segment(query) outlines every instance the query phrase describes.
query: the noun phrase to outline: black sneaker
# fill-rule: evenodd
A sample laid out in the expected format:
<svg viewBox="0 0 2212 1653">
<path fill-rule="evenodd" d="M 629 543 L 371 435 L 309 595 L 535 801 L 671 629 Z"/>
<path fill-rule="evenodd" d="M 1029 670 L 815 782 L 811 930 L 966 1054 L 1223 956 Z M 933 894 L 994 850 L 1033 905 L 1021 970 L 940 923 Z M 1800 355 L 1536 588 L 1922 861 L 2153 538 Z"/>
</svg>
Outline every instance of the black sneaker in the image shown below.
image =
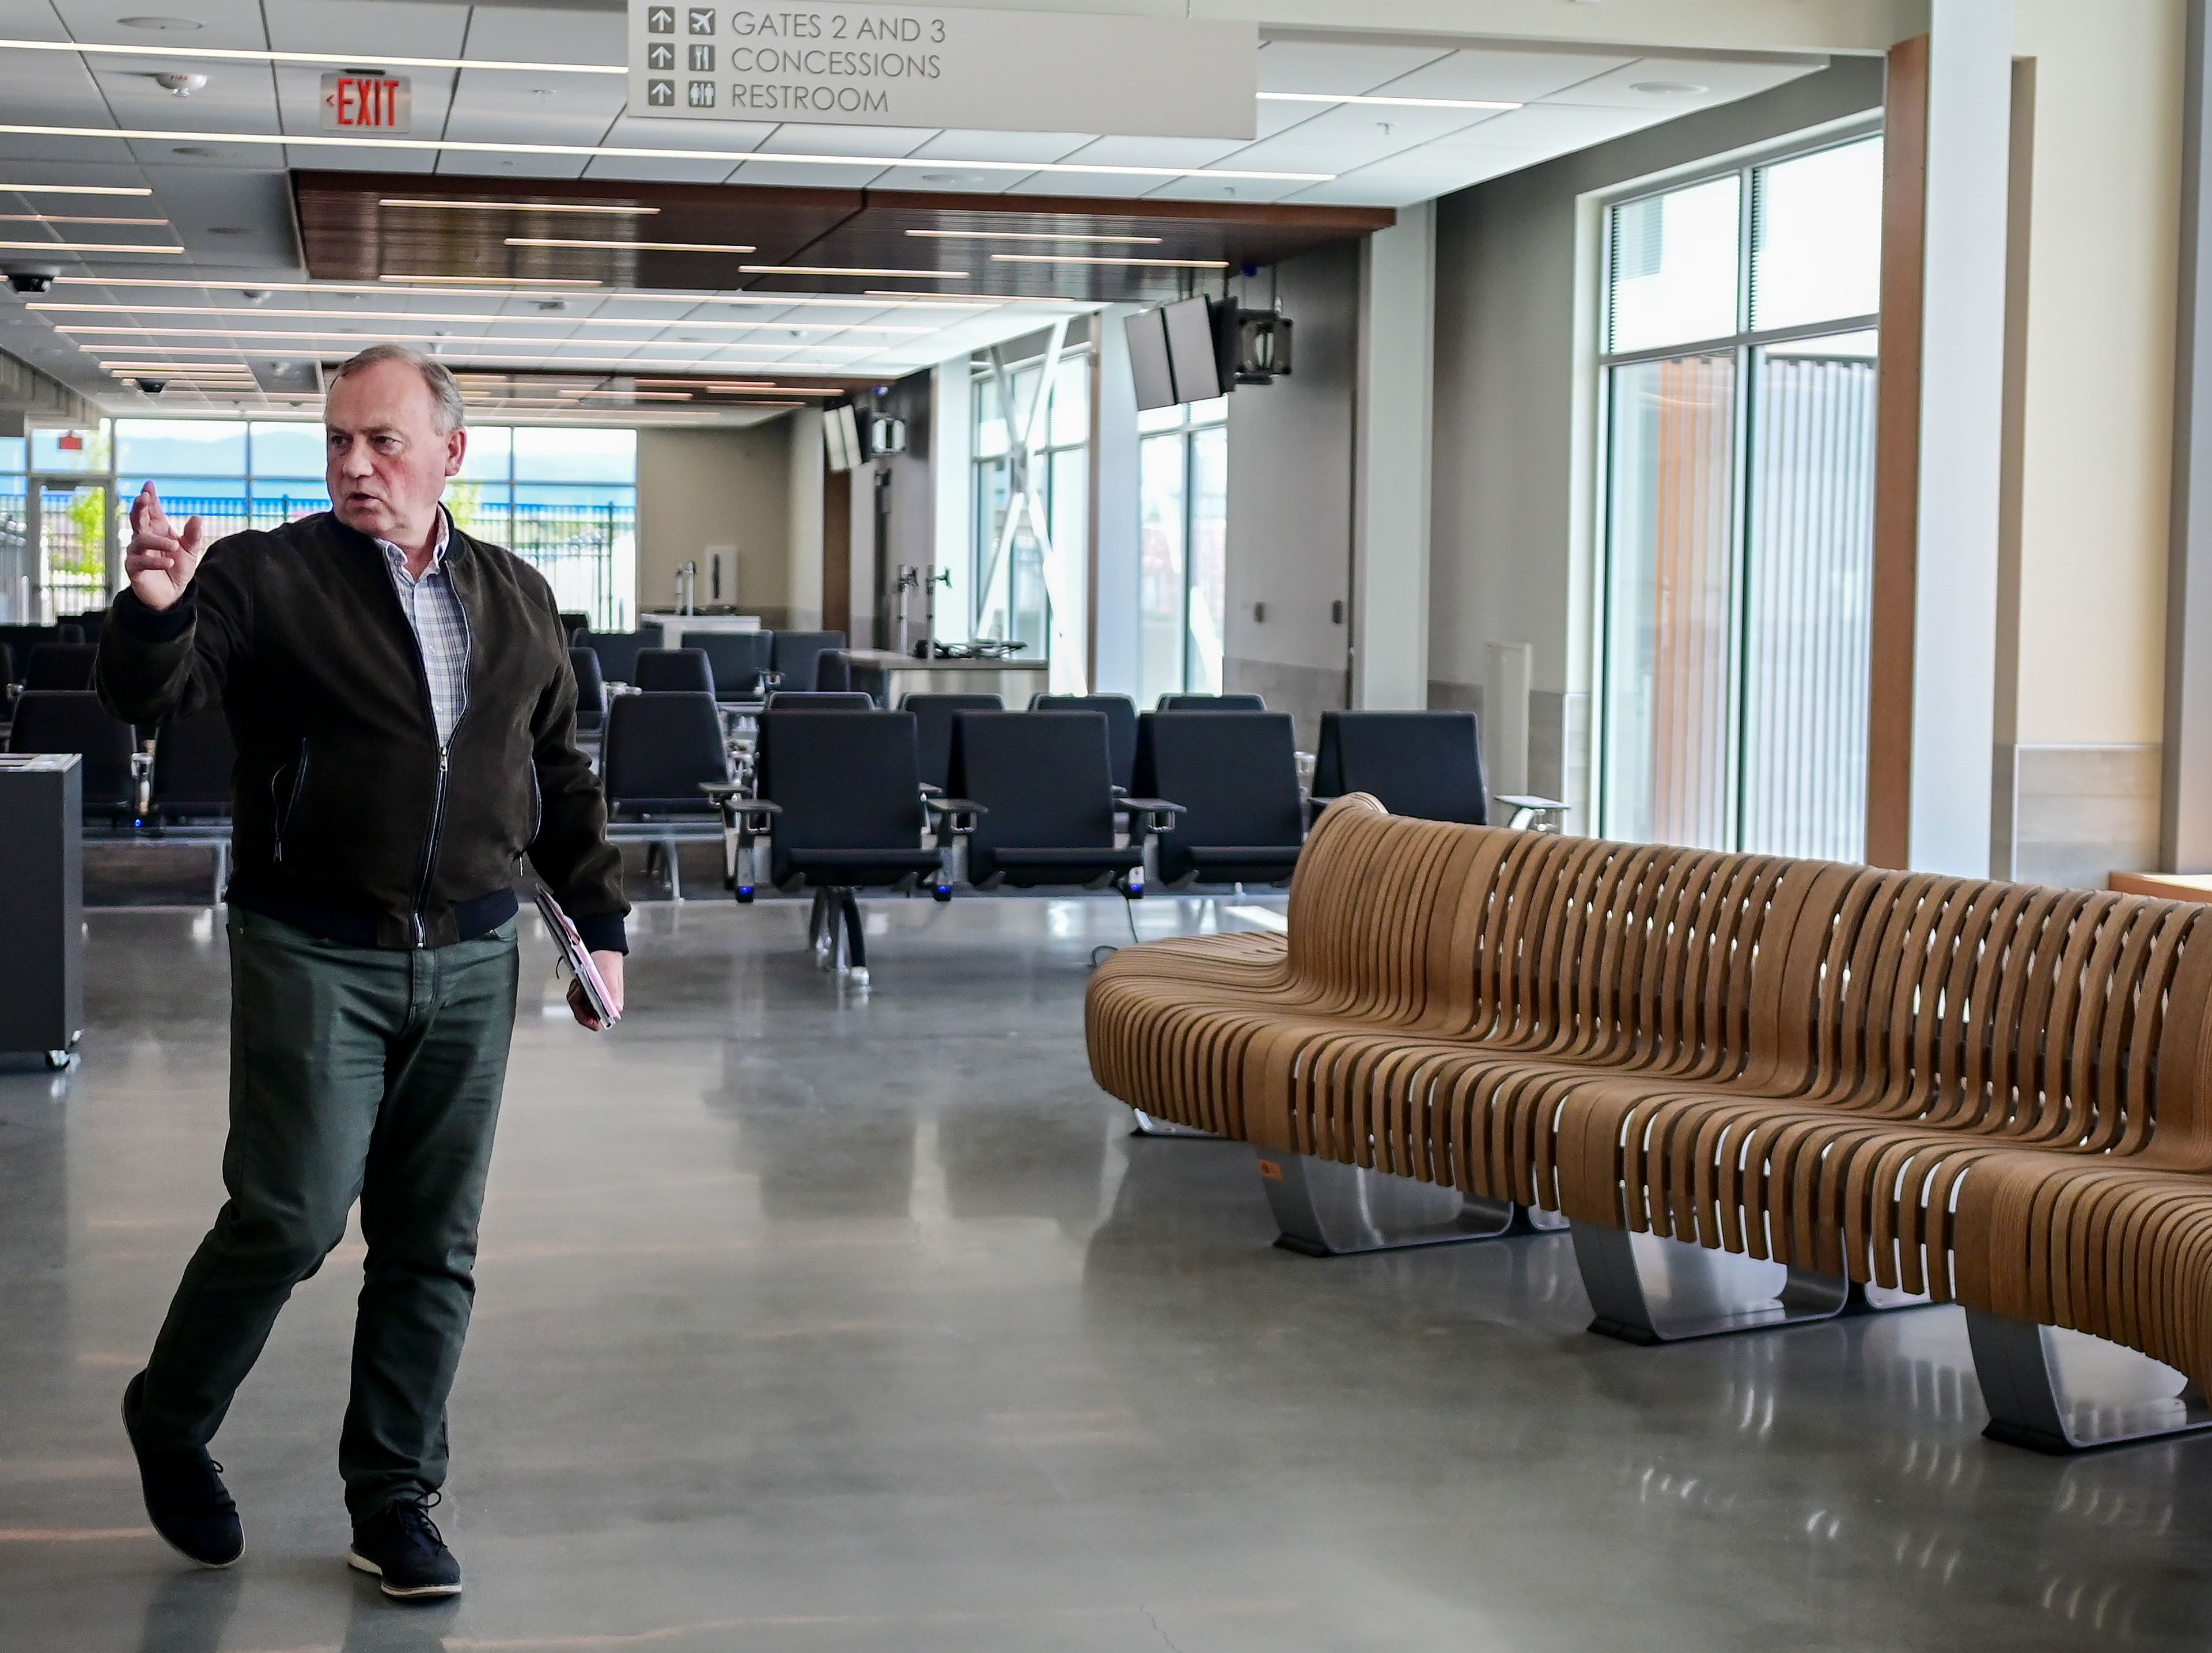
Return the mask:
<svg viewBox="0 0 2212 1653">
<path fill-rule="evenodd" d="M 374 1516 L 356 1522 L 347 1560 L 352 1568 L 380 1577 L 384 1595 L 404 1601 L 428 1600 L 459 1595 L 462 1588 L 460 1569 L 428 1512 L 440 1497 L 434 1492 L 425 1498 L 398 1500 Z"/>
<path fill-rule="evenodd" d="M 143 1371 L 128 1384 L 123 1401 L 123 1418 L 139 1468 L 145 1510 L 156 1533 L 176 1551 L 203 1566 L 224 1569 L 237 1560 L 243 1551 L 242 1530 L 235 1506 L 221 1478 L 222 1468 L 204 1448 L 187 1451 L 149 1449 L 140 1444 L 131 1420 L 143 1389 Z"/>
</svg>

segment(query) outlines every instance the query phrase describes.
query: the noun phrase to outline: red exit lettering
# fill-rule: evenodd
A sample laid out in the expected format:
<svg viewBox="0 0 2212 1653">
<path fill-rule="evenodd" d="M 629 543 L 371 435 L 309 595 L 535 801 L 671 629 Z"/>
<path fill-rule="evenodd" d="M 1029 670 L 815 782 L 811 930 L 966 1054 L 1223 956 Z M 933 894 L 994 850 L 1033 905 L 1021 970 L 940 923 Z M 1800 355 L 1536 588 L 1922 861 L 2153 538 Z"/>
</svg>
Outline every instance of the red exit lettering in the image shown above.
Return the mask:
<svg viewBox="0 0 2212 1653">
<path fill-rule="evenodd" d="M 349 129 L 391 130 L 401 125 L 398 112 L 398 96 L 403 82 L 394 78 L 337 76 L 333 90 L 335 120 L 337 126 Z"/>
</svg>

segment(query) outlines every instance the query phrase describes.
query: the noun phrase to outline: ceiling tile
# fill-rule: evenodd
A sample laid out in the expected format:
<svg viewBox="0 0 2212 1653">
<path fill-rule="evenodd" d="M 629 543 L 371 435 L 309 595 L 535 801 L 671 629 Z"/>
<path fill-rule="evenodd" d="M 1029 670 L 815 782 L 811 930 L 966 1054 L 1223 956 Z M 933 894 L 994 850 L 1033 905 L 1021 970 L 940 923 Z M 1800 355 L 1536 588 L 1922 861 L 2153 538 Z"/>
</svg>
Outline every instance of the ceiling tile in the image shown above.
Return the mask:
<svg viewBox="0 0 2212 1653">
<path fill-rule="evenodd" d="M 1361 94 L 1387 80 L 1404 75 L 1449 53 L 1449 48 L 1432 46 L 1402 46 L 1274 40 L 1265 43 L 1259 55 L 1258 87 L 1262 91 Z"/>
<path fill-rule="evenodd" d="M 1248 146 L 1219 163 L 1222 168 L 1300 171 L 1341 173 L 1390 155 L 1502 118 L 1494 112 L 1457 109 L 1401 109 L 1347 105 L 1334 107 L 1282 135 Z"/>
<path fill-rule="evenodd" d="M 935 130 L 866 126 L 840 126 L 785 122 L 757 146 L 761 154 L 797 154 L 865 156 L 905 156 L 936 135 Z"/>
<path fill-rule="evenodd" d="M 1094 134 L 1016 132 L 973 131 L 946 131 L 935 133 L 909 152 L 919 156 L 995 161 L 1051 161 L 1070 158 L 1075 152 L 1094 141 Z"/>
<path fill-rule="evenodd" d="M 1374 88 L 1377 94 L 1525 102 L 1555 94 L 1565 95 L 1565 89 L 1634 62 L 1630 56 L 1544 51 L 1522 51 L 1486 46 L 1452 52 L 1431 64 Z"/>
<path fill-rule="evenodd" d="M 67 28 L 70 38 L 92 42 L 179 47 L 202 46 L 230 49 L 265 49 L 268 46 L 259 0 L 162 0 L 159 5 L 117 5 L 113 0 L 51 0 Z M 143 14 L 181 17 L 201 22 L 204 27 L 193 31 L 163 32 L 124 27 L 118 16 Z"/>
<path fill-rule="evenodd" d="M 323 52 L 361 52 L 362 67 L 378 67 L 380 55 L 453 58 L 461 56 L 469 32 L 469 9 L 466 5 L 419 3 L 364 7 L 356 0 L 279 0 L 267 8 L 268 45 L 274 50 Z"/>
<path fill-rule="evenodd" d="M 1550 101 L 1655 110 L 1666 118 L 1767 90 L 1826 67 L 1826 59 L 1795 59 L 1780 61 L 1646 57 L 1579 82 L 1555 94 Z M 1703 89 L 1693 93 L 1659 94 L 1637 89 L 1644 85 L 1696 87 Z"/>
</svg>

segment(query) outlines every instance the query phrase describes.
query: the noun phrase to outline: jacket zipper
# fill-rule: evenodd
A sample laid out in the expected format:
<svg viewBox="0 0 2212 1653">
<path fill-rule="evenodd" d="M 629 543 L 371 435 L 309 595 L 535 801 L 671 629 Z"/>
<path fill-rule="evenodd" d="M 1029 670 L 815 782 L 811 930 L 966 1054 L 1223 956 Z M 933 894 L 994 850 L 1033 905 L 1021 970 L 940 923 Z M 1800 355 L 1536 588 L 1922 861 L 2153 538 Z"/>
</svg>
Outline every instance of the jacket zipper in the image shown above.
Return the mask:
<svg viewBox="0 0 2212 1653">
<path fill-rule="evenodd" d="M 449 562 L 444 568 L 464 629 L 465 701 L 453 732 L 440 742 L 432 817 L 421 864 L 415 911 L 412 915 L 413 945 L 417 949 L 427 947 L 426 907 L 440 845 L 448 787 L 451 743 L 466 717 L 470 704 L 465 695 L 466 667 L 473 655 L 473 630 Z M 427 663 L 422 658 L 418 637 L 416 651 L 425 702 L 434 733 L 436 730 L 435 708 L 429 684 Z"/>
<path fill-rule="evenodd" d="M 308 765 L 308 741 L 304 736 L 301 740 L 295 781 L 283 812 L 276 823 L 272 860 L 283 862 L 284 838 L 298 806 L 303 789 Z"/>
</svg>

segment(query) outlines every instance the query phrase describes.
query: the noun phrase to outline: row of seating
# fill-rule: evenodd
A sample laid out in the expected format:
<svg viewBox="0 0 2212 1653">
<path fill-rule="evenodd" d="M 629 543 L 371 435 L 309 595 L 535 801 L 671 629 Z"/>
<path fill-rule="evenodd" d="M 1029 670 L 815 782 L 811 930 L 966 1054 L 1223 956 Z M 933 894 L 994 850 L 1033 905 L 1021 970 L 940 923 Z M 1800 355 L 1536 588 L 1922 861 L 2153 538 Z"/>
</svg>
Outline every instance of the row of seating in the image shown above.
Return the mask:
<svg viewBox="0 0 2212 1653">
<path fill-rule="evenodd" d="M 31 645 L 19 656 L 7 641 L 0 641 L 0 681 L 18 690 L 86 690 L 91 689 L 96 647 L 92 644 L 50 642 Z"/>
<path fill-rule="evenodd" d="M 678 649 L 666 648 L 659 627 L 625 632 L 596 632 L 580 626 L 569 633 L 571 650 L 586 650 L 596 657 L 596 670 L 605 680 L 644 689 L 702 689 L 722 701 L 758 700 L 771 686 L 807 690 L 820 687 L 850 688 L 849 682 L 829 684 L 817 683 L 822 656 L 845 649 L 845 635 L 839 631 L 684 631 Z M 691 657 L 679 663 L 665 658 L 677 653 Z"/>
<path fill-rule="evenodd" d="M 2212 1381 L 2212 909 L 2130 896 L 1403 820 L 1356 795 L 1322 814 L 1292 890 L 1288 935 L 1179 939 L 1122 950 L 1097 971 L 1086 1001 L 1087 1041 L 1098 1083 L 1148 1117 L 1255 1144 L 1278 1219 L 1305 1250 L 1352 1249 L 1342 1200 L 1357 1194 L 1370 1212 L 1422 1184 L 1440 1198 L 1407 1235 L 1443 1239 L 1568 1218 L 1600 1331 L 1650 1343 L 1929 1299 L 1963 1303 L 1996 1438 L 2054 1451 L 2212 1422 L 2197 1389 L 2130 1407 L 2069 1397 L 2050 1327 L 2092 1333 Z M 1723 1252 L 1784 1265 L 1761 1287 L 1686 1301 L 1674 1263 Z"/>
</svg>

